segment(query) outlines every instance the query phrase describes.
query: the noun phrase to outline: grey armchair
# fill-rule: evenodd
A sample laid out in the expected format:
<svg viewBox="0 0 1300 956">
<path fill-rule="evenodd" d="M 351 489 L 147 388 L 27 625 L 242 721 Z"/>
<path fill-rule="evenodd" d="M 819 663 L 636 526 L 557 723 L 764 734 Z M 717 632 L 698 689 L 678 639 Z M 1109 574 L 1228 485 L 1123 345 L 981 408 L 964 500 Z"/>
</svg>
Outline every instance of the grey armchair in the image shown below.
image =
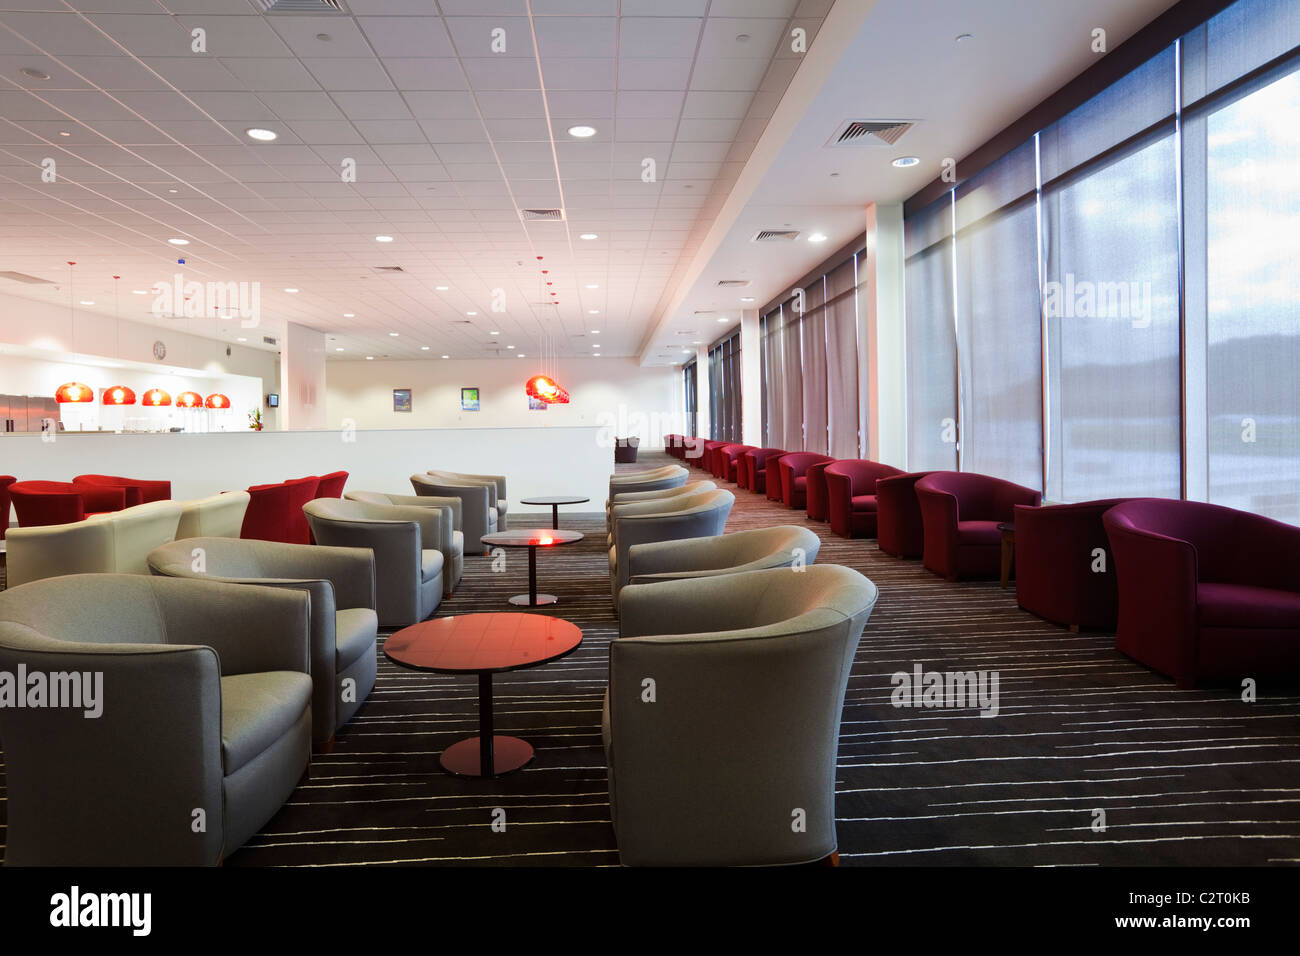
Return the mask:
<svg viewBox="0 0 1300 956">
<path fill-rule="evenodd" d="M 156 575 L 300 589 L 310 594 L 313 743 L 319 750 L 331 750 L 336 731 L 349 721 L 374 687 L 377 670 L 377 630 L 375 564 L 373 553 L 365 549 L 316 546 L 220 537 L 198 537 L 170 543 L 154 549 L 148 556 L 148 567 Z"/>
<path fill-rule="evenodd" d="M 623 588 L 621 599 L 622 637 L 612 642 L 603 724 L 612 817 L 621 861 L 627 865 L 775 865 L 808 863 L 829 857 L 837 848 L 834 809 L 836 760 L 845 691 L 859 640 L 879 594 L 875 585 L 858 572 L 837 565 L 820 565 L 799 572 L 777 569 Z M 646 680 L 654 680 L 655 702 L 645 702 Z"/>
<path fill-rule="evenodd" d="M 376 604 L 380 627 L 404 627 L 423 621 L 435 611 L 442 599 L 444 560 L 441 550 L 425 547 L 425 542 L 435 543 L 441 540 L 444 514 L 442 509 L 381 505 L 342 499 L 315 499 L 302 507 L 318 545 L 371 549 L 374 554 L 377 587 Z"/>
<path fill-rule="evenodd" d="M 463 573 L 464 559 L 464 541 L 461 498 L 411 495 L 401 495 L 373 492 L 355 491 L 344 493 L 344 499 L 376 505 L 443 509 L 444 516 L 439 528 L 437 547 L 444 556 L 443 574 L 444 596 L 451 596 Z M 426 545 L 434 543 L 425 538 Z"/>
<path fill-rule="evenodd" d="M 425 474 L 414 474 L 409 477 L 415 494 L 419 497 L 455 497 L 462 503 L 461 530 L 472 553 L 488 553 L 480 541 L 483 536 L 498 531 L 498 511 L 495 504 L 495 487 L 480 483 L 454 481 Z"/>
<path fill-rule="evenodd" d="M 497 509 L 497 530 L 502 531 L 507 529 L 508 496 L 505 476 L 454 472 L 445 470 L 431 469 L 426 473 L 436 478 L 442 478 L 462 483 L 487 484 L 491 489 L 491 505 Z"/>
<path fill-rule="evenodd" d="M 665 541 L 634 545 L 628 549 L 630 585 L 733 574 L 772 568 L 805 567 L 815 563 L 821 542 L 816 532 L 799 526 L 776 526 L 688 540 Z"/>
<path fill-rule="evenodd" d="M 246 491 L 229 491 L 205 498 L 181 501 L 182 510 L 176 534 L 176 539 L 217 536 L 235 538 L 240 538 L 244 518 L 252 496 Z"/>
<path fill-rule="evenodd" d="M 84 707 L 0 708 L 8 791 L 7 866 L 215 865 L 243 844 L 277 812 L 308 769 L 311 749 L 310 598 L 301 591 L 118 574 L 89 574 L 49 578 L 0 592 L 0 669 L 103 675 L 92 719 Z"/>
<path fill-rule="evenodd" d="M 670 488 L 645 491 L 614 491 L 612 495 L 606 502 L 607 519 L 611 508 L 615 504 L 625 504 L 643 501 L 658 500 L 685 494 L 691 494 L 714 489 L 718 486 L 713 481 L 705 480 L 697 480 Z"/>
<path fill-rule="evenodd" d="M 731 492 L 717 489 L 697 494 L 666 499 L 662 502 L 651 501 L 614 506 L 611 516 L 612 543 L 609 552 L 611 591 L 617 611 L 619 592 L 629 581 L 628 549 L 634 545 L 662 541 L 671 541 L 722 534 L 735 499 Z"/>
<path fill-rule="evenodd" d="M 623 492 L 635 492 L 650 491 L 680 487 L 685 484 L 689 475 L 689 470 L 676 464 L 653 469 L 611 475 L 609 482 L 609 496 L 612 500 L 616 494 Z"/>
</svg>

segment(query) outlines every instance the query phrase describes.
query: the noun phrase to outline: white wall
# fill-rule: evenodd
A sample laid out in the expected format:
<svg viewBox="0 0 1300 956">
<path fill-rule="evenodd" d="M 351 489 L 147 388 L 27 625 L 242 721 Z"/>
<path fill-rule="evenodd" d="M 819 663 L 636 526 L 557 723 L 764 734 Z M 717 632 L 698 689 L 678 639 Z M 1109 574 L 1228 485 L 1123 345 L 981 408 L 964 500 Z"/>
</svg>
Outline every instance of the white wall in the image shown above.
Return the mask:
<svg viewBox="0 0 1300 956">
<path fill-rule="evenodd" d="M 675 393 L 677 381 L 673 368 L 639 366 L 633 358 L 560 359 L 548 372 L 570 393 L 570 404 L 549 406 L 545 411 L 530 411 L 524 387 L 527 379 L 543 370 L 541 363 L 530 358 L 521 359 L 394 361 L 331 361 L 327 363 L 327 424 L 337 428 L 347 418 L 361 428 L 418 428 L 435 427 L 551 429 L 564 426 L 609 426 L 621 437 L 636 433 L 646 447 L 659 447 L 663 432 L 681 432 L 681 404 Z M 461 387 L 478 387 L 481 409 L 476 412 L 461 410 Z M 393 388 L 412 389 L 412 411 L 393 412 Z"/>
<path fill-rule="evenodd" d="M 281 395 L 280 400 L 280 427 L 286 429 L 322 429 L 330 426 L 326 413 L 326 387 L 325 336 L 322 332 L 289 321 L 281 343 L 280 364 Z"/>
<path fill-rule="evenodd" d="M 743 310 L 741 314 L 742 428 L 742 443 L 762 448 L 762 393 L 760 316 L 758 310 Z"/>
<path fill-rule="evenodd" d="M 347 489 L 411 494 L 409 475 L 435 468 L 506 475 L 511 516 L 527 512 L 547 516 L 541 526 L 549 526 L 550 509 L 528 509 L 516 503 L 523 497 L 564 494 L 588 496 L 592 502 L 566 510 L 602 512 L 613 464 L 613 450 L 600 444 L 598 427 L 555 427 L 544 429 L 518 427 L 489 429 L 360 430 L 353 433 L 334 431 L 274 431 L 232 433 L 139 435 L 103 433 L 66 434 L 44 442 L 38 433 L 0 437 L 1 471 L 24 479 L 69 480 L 79 473 L 98 473 L 171 480 L 175 500 L 342 469 L 350 472 Z"/>
</svg>

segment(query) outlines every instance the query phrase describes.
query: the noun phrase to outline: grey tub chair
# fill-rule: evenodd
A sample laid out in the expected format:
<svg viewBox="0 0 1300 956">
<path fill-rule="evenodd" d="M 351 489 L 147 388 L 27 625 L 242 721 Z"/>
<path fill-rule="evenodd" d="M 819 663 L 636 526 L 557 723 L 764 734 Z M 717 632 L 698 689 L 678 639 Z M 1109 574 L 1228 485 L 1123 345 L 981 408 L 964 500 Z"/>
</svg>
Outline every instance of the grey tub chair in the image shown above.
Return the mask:
<svg viewBox="0 0 1300 956">
<path fill-rule="evenodd" d="M 8 791 L 7 865 L 96 866 L 215 865 L 249 839 L 277 812 L 308 769 L 311 748 L 310 597 L 302 591 L 119 574 L 89 574 L 45 579 L 0 593 L 0 671 L 102 672 L 102 715 L 88 720 L 80 708 L 0 708 Z M 204 828 L 195 828 L 196 811 L 202 811 Z"/>
<path fill-rule="evenodd" d="M 808 863 L 826 858 L 837 850 L 834 809 L 836 757 L 846 685 L 862 631 L 878 597 L 877 586 L 856 571 L 836 565 L 819 565 L 798 574 L 778 569 L 623 588 L 621 600 L 622 637 L 612 642 L 603 724 L 612 817 L 621 861 L 627 865 L 775 865 Z M 645 680 L 654 680 L 656 702 L 644 702 Z"/>
<path fill-rule="evenodd" d="M 311 595 L 311 671 L 313 682 L 313 743 L 319 750 L 331 750 L 336 731 L 349 721 L 374 687 L 377 670 L 377 631 L 375 561 L 369 550 L 202 536 L 157 547 L 148 557 L 149 568 L 156 575 L 303 589 Z"/>
<path fill-rule="evenodd" d="M 230 491 L 205 498 L 181 501 L 182 510 L 176 534 L 176 539 L 195 537 L 219 537 L 240 538 L 243 522 L 251 497 L 248 491 Z"/>
<path fill-rule="evenodd" d="M 716 485 L 713 481 L 705 480 L 696 480 L 676 487 L 647 491 L 615 491 L 605 505 L 607 521 L 612 507 L 616 504 L 627 504 L 645 501 L 659 500 L 684 494 L 692 494 L 715 489 Z"/>
<path fill-rule="evenodd" d="M 628 548 L 630 584 L 640 584 L 714 576 L 775 568 L 805 567 L 814 563 L 822 542 L 815 532 L 799 526 L 777 526 L 693 539 L 639 544 Z"/>
<path fill-rule="evenodd" d="M 502 475 L 494 475 L 463 473 L 435 469 L 431 469 L 427 472 L 430 476 L 447 478 L 453 481 L 488 484 L 492 489 L 492 505 L 497 511 L 497 531 L 504 531 L 507 527 L 508 499 L 506 477 Z"/>
<path fill-rule="evenodd" d="M 642 471 L 611 475 L 609 482 L 609 496 L 611 501 L 616 494 L 623 492 L 636 492 L 660 490 L 679 487 L 685 484 L 689 475 L 688 469 L 677 465 L 670 465 L 659 468 Z"/>
<path fill-rule="evenodd" d="M 376 604 L 380 628 L 405 627 L 425 620 L 436 610 L 442 600 L 444 560 L 442 552 L 426 545 L 440 541 L 444 516 L 442 509 L 379 505 L 350 500 L 323 498 L 308 502 L 303 509 L 318 545 L 371 549 L 374 554 L 377 587 Z"/>
<path fill-rule="evenodd" d="M 344 499 L 371 504 L 380 505 L 444 509 L 444 518 L 439 527 L 438 549 L 443 553 L 444 560 L 443 573 L 444 596 L 451 596 L 463 573 L 464 559 L 464 536 L 462 528 L 462 503 L 460 498 L 393 494 L 359 491 L 344 493 Z M 433 544 L 426 539 L 425 544 Z"/>
<path fill-rule="evenodd" d="M 455 497 L 462 503 L 461 528 L 470 553 L 487 553 L 487 549 L 481 543 L 482 536 L 498 531 L 498 511 L 495 506 L 494 489 L 483 483 L 461 482 L 436 477 L 426 474 L 413 474 L 410 479 L 415 495 L 421 497 Z"/>
<path fill-rule="evenodd" d="M 735 499 L 731 492 L 717 489 L 697 494 L 666 499 L 662 502 L 645 502 L 614 506 L 611 517 L 612 542 L 609 552 L 611 591 L 617 611 L 619 592 L 629 579 L 628 549 L 633 545 L 662 541 L 671 541 L 722 534 Z"/>
</svg>

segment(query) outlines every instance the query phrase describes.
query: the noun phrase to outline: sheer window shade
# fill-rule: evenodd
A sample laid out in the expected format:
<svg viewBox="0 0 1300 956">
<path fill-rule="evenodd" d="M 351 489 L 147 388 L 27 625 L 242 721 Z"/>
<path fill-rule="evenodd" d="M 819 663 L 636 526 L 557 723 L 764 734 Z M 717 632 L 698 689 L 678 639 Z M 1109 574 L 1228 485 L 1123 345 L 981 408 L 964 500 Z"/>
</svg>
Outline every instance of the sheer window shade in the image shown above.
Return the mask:
<svg viewBox="0 0 1300 956">
<path fill-rule="evenodd" d="M 957 368 L 953 294 L 953 241 L 951 237 L 951 194 L 904 221 L 905 245 L 912 251 L 905 266 L 906 301 L 907 421 L 908 467 L 912 470 L 951 470 L 957 468 Z M 933 238 L 932 244 L 923 244 L 926 238 Z"/>
<path fill-rule="evenodd" d="M 827 305 L 826 310 L 827 365 L 826 387 L 829 431 L 829 456 L 840 459 L 860 457 L 865 443 L 865 427 L 860 431 L 859 423 L 858 336 L 858 284 L 857 279 L 859 255 L 855 256 L 826 274 Z"/>
</svg>

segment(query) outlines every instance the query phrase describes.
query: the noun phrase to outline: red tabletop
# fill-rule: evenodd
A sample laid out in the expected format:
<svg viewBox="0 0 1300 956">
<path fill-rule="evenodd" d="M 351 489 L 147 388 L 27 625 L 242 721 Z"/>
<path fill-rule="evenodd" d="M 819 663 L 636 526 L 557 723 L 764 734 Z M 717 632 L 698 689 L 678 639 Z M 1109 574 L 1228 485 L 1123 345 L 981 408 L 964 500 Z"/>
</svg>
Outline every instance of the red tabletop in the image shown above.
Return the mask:
<svg viewBox="0 0 1300 956">
<path fill-rule="evenodd" d="M 582 642 L 582 631 L 573 623 L 544 615 L 513 612 L 492 612 L 452 616 L 424 622 L 397 631 L 385 642 L 384 653 L 393 662 L 406 667 L 443 673 L 480 673 L 506 671 L 537 665 L 567 655 Z"/>
<path fill-rule="evenodd" d="M 520 529 L 492 533 L 482 536 L 481 542 L 488 545 L 512 547 L 537 546 L 550 546 L 575 542 L 584 538 L 583 533 L 571 530 L 551 529 Z"/>
</svg>

